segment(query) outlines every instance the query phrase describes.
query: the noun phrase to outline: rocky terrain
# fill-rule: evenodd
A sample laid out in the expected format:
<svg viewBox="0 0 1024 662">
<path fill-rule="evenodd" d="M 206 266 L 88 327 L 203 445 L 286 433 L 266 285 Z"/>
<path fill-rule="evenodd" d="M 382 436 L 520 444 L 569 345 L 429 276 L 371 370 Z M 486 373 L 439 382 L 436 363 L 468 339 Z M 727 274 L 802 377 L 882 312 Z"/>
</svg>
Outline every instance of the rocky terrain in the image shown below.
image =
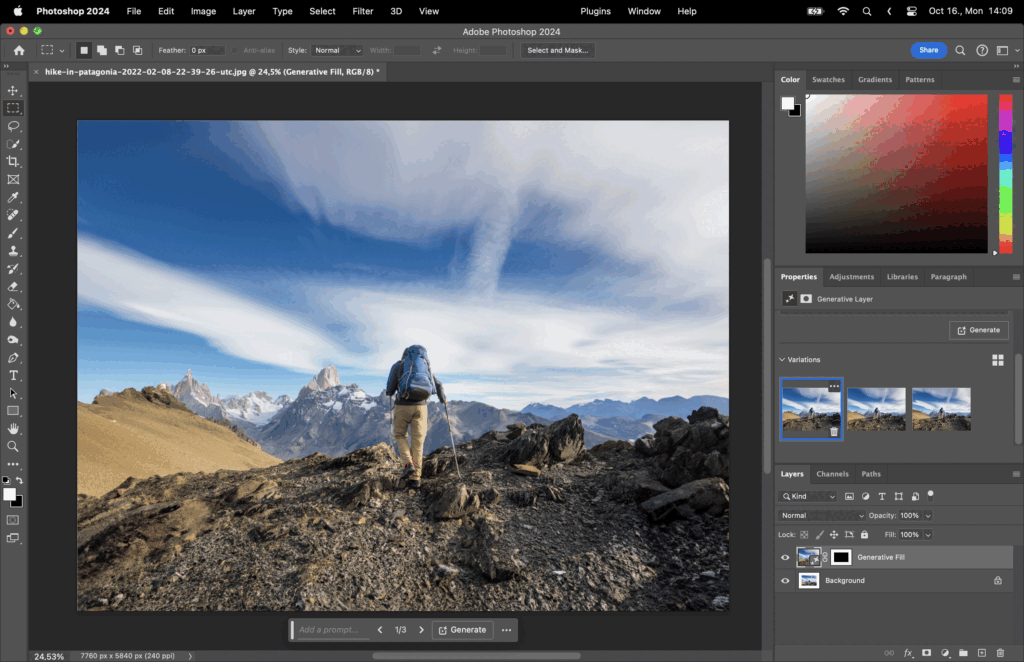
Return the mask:
<svg viewBox="0 0 1024 662">
<path fill-rule="evenodd" d="M 906 431 L 906 423 L 905 416 L 900 415 L 886 414 L 881 415 L 877 420 L 872 417 L 864 417 L 858 413 L 856 418 L 848 414 L 847 423 L 847 429 L 850 431 L 878 431 L 882 430 L 899 431 Z"/>
<path fill-rule="evenodd" d="M 805 431 L 828 430 L 831 426 L 841 427 L 841 416 L 838 412 L 834 414 L 817 414 L 813 417 L 797 418 L 784 418 L 783 423 L 783 430 L 796 431 Z"/>
<path fill-rule="evenodd" d="M 925 418 L 921 418 L 915 417 L 913 421 L 913 431 L 967 431 L 971 430 L 971 417 L 954 414 L 948 414 L 942 419 L 929 417 Z"/>
<path fill-rule="evenodd" d="M 536 610 L 727 610 L 729 606 L 729 420 L 714 409 L 700 408 L 687 418 L 664 418 L 634 444 L 616 439 L 587 450 L 581 421 L 575 414 L 549 425 L 513 423 L 456 446 L 439 448 L 424 459 L 422 489 L 414 490 L 398 480 L 399 466 L 388 443 L 362 448 L 337 458 L 318 453 L 266 468 L 131 478 L 101 497 L 81 497 L 78 506 L 78 609 L 83 610 L 277 610 L 380 611 L 384 610 L 501 611 Z"/>
</svg>

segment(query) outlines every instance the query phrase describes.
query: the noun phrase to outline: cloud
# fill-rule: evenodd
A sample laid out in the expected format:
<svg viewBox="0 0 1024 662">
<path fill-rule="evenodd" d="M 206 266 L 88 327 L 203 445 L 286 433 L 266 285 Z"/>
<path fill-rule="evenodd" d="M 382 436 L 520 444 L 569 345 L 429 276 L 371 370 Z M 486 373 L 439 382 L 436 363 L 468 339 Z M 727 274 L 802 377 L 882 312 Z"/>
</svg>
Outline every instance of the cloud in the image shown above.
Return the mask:
<svg viewBox="0 0 1024 662">
<path fill-rule="evenodd" d="M 80 300 L 115 313 L 127 319 L 192 333 L 204 338 L 222 352 L 249 360 L 304 372 L 319 371 L 323 357 L 335 356 L 336 351 L 330 338 L 315 328 L 261 302 L 200 281 L 182 270 L 175 269 L 117 245 L 99 240 L 80 233 L 78 239 L 78 296 Z"/>
<path fill-rule="evenodd" d="M 855 406 L 860 409 L 871 412 L 877 407 L 881 413 L 903 414 L 906 410 L 906 388 L 849 388 L 847 395 L 848 406 Z"/>
<path fill-rule="evenodd" d="M 571 246 L 594 246 L 616 259 L 644 265 L 662 278 L 650 278 L 656 293 L 693 296 L 722 292 L 728 285 L 728 122 L 497 122 L 449 121 L 445 122 L 266 122 L 244 125 L 230 136 L 248 157 L 268 165 L 263 169 L 276 179 L 288 197 L 313 217 L 373 236 L 415 244 L 442 229 L 460 227 L 474 230 L 465 289 L 487 299 L 496 293 L 502 266 L 512 241 L 530 223 L 526 210 L 547 206 L 554 210 L 542 224 L 549 239 Z"/>
<path fill-rule="evenodd" d="M 937 410 L 940 406 L 948 411 L 959 412 L 971 412 L 971 388 L 913 388 L 913 395 L 915 408 L 919 403 Z M 928 405 L 928 400 L 935 404 Z"/>
<path fill-rule="evenodd" d="M 81 300 L 129 319 L 197 334 L 224 353 L 309 374 L 331 361 L 341 369 L 384 374 L 406 346 L 421 343 L 428 348 L 434 368 L 454 399 L 480 399 L 498 406 L 521 407 L 532 400 L 578 402 L 582 395 L 626 399 L 704 394 L 728 395 L 728 325 L 726 318 L 711 323 L 676 319 L 648 322 L 639 328 L 635 317 L 596 307 L 552 306 L 529 296 L 500 293 L 491 301 L 425 289 L 421 292 L 362 287 L 343 287 L 336 283 L 307 281 L 296 291 L 347 331 L 341 338 L 258 300 L 195 278 L 183 271 L 85 235 L 79 235 L 78 293 Z"/>
<path fill-rule="evenodd" d="M 847 398 L 847 408 L 852 409 L 864 411 L 872 409 L 869 405 Z"/>
</svg>

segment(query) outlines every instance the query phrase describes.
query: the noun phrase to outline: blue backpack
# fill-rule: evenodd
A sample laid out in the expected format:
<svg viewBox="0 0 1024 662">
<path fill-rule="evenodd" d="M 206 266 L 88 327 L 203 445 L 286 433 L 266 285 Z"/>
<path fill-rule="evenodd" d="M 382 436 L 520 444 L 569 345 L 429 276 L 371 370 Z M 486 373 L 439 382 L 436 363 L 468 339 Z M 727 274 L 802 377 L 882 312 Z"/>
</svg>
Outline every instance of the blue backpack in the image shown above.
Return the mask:
<svg viewBox="0 0 1024 662">
<path fill-rule="evenodd" d="M 398 389 L 401 398 L 406 400 L 415 401 L 425 400 L 436 393 L 434 381 L 425 347 L 418 345 L 414 345 L 405 350 L 402 361 L 403 367 Z"/>
</svg>

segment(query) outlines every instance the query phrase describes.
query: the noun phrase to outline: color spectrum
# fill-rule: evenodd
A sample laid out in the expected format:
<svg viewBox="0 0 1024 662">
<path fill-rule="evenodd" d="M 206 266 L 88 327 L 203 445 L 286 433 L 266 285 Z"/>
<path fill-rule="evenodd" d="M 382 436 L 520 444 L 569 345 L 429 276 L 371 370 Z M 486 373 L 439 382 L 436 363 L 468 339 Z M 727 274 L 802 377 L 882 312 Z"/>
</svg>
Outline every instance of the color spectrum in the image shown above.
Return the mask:
<svg viewBox="0 0 1024 662">
<path fill-rule="evenodd" d="M 998 195 L 999 225 L 999 254 L 1013 254 L 1013 218 L 1012 185 L 1013 172 L 1012 165 L 1012 95 L 1000 95 L 999 100 L 999 191 Z"/>
<path fill-rule="evenodd" d="M 807 99 L 806 142 L 806 251 L 810 253 L 983 253 L 988 251 L 988 101 L 986 95 L 901 94 L 893 95 L 814 95 Z"/>
</svg>

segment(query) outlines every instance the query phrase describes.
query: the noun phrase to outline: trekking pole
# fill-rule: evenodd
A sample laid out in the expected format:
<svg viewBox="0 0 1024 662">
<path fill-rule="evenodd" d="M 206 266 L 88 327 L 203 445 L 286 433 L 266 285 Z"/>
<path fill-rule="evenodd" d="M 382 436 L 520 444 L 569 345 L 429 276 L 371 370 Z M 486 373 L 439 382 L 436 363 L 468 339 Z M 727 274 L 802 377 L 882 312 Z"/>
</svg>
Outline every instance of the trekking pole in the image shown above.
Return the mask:
<svg viewBox="0 0 1024 662">
<path fill-rule="evenodd" d="M 445 411 L 449 429 L 450 437 L 453 450 L 453 455 L 455 459 L 455 462 L 459 479 L 461 479 L 461 472 L 458 465 L 457 454 L 454 442 L 451 424 L 450 421 L 450 417 L 448 413 L 447 402 L 444 402 Z"/>
</svg>

